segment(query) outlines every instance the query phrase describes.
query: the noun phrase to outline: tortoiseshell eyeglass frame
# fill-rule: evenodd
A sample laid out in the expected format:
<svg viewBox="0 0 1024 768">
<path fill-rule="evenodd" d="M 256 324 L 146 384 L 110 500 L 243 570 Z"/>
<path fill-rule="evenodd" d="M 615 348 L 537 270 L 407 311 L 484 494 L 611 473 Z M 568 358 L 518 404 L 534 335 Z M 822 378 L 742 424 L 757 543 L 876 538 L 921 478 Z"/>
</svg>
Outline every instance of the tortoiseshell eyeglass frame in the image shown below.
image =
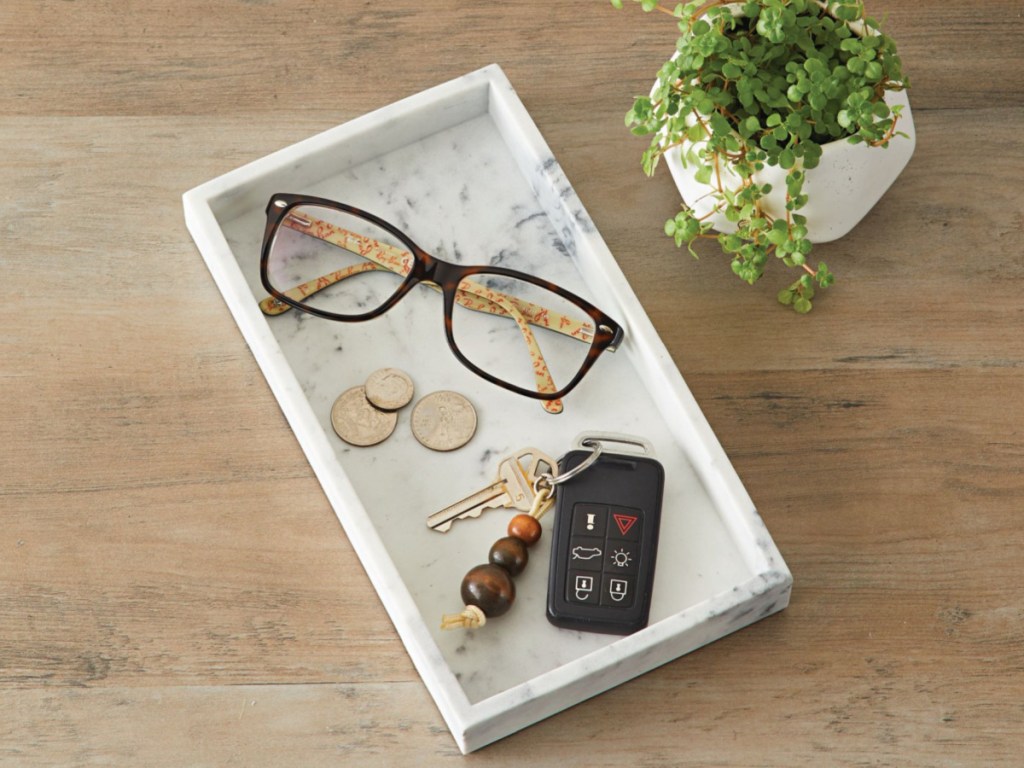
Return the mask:
<svg viewBox="0 0 1024 768">
<path fill-rule="evenodd" d="M 461 363 L 480 377 L 502 388 L 530 398 L 546 401 L 559 400 L 576 387 L 604 350 L 614 352 L 624 336 L 623 328 L 604 312 L 580 297 L 548 281 L 526 273 L 497 266 L 479 265 L 459 265 L 439 259 L 422 249 L 403 232 L 388 222 L 368 212 L 340 202 L 312 196 L 279 193 L 271 196 L 266 209 L 267 218 L 261 251 L 260 276 L 263 286 L 277 302 L 325 319 L 343 322 L 361 322 L 381 316 L 397 304 L 412 288 L 421 283 L 437 286 L 443 294 L 445 334 L 449 348 Z M 593 337 L 580 369 L 567 385 L 555 391 L 534 391 L 503 380 L 482 369 L 465 357 L 456 344 L 453 331 L 453 313 L 461 281 L 473 275 L 495 275 L 514 278 L 547 290 L 576 306 L 593 321 Z M 391 234 L 407 248 L 413 260 L 407 275 L 391 297 L 373 311 L 355 315 L 338 314 L 298 300 L 272 284 L 269 275 L 269 257 L 277 231 L 291 211 L 299 206 L 312 206 L 339 211 L 362 219 Z"/>
</svg>

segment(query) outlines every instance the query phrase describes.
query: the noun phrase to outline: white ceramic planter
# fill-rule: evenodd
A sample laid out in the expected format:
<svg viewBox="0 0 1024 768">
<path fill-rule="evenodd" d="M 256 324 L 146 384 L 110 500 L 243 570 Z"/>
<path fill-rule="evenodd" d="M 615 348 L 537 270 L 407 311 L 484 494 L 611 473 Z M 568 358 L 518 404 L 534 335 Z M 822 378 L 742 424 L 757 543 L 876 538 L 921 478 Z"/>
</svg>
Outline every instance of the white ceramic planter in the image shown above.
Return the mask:
<svg viewBox="0 0 1024 768">
<path fill-rule="evenodd" d="M 798 212 L 807 217 L 808 239 L 813 243 L 829 242 L 845 235 L 870 211 L 907 165 L 916 145 L 916 134 L 906 91 L 888 91 L 885 100 L 890 107 L 903 106 L 896 130 L 908 135 L 894 137 L 886 148 L 870 147 L 864 144 L 850 144 L 845 138 L 824 145 L 819 165 L 807 171 L 804 187 L 809 202 Z M 687 142 L 664 153 L 664 159 L 685 203 L 700 217 L 707 216 L 716 205 L 710 193 L 716 188 L 695 179 L 696 165 L 684 166 L 682 160 L 684 153 L 706 142 Z M 773 217 L 785 217 L 786 171 L 776 166 L 768 166 L 753 176 L 756 184 L 772 184 L 772 191 L 763 201 L 764 210 Z M 737 227 L 719 212 L 707 218 L 718 232 L 733 233 Z M 734 188 L 739 188 L 742 180 L 727 167 L 722 169 L 722 182 Z"/>
<path fill-rule="evenodd" d="M 828 242 L 844 236 L 868 213 L 907 165 L 916 145 L 916 136 L 911 112 L 905 91 L 889 93 L 886 101 L 891 106 L 904 105 L 897 128 L 908 137 L 894 136 L 887 148 L 876 148 L 839 140 L 824 145 L 819 166 L 807 171 L 804 187 L 809 202 L 799 212 L 807 217 L 808 239 L 815 243 Z M 665 160 L 685 203 L 701 217 L 714 208 L 714 200 L 708 196 L 713 187 L 695 180 L 695 165 L 683 166 L 680 152 L 688 150 L 689 144 L 669 150 L 665 155 Z M 785 216 L 785 171 L 777 166 L 767 166 L 753 177 L 757 184 L 771 183 L 772 191 L 763 202 L 766 212 L 774 217 Z M 735 231 L 736 226 L 721 214 L 713 214 L 709 219 L 718 231 L 728 233 Z M 726 169 L 722 181 L 739 186 L 740 178 Z"/>
</svg>

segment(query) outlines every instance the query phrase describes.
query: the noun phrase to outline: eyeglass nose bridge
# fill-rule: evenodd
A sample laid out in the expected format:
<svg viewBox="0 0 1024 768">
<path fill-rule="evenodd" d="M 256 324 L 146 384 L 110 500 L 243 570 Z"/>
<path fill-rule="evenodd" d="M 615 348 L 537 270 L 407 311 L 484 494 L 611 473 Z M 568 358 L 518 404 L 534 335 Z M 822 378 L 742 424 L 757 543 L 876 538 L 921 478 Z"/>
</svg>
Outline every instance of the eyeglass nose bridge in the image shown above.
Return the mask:
<svg viewBox="0 0 1024 768">
<path fill-rule="evenodd" d="M 447 284 L 457 280 L 460 270 L 458 266 L 441 260 L 418 248 L 416 255 L 415 275 L 420 282 L 432 284 L 442 288 Z"/>
<path fill-rule="evenodd" d="M 417 283 L 430 285 L 439 289 L 446 297 L 446 303 L 453 303 L 456 287 L 463 276 L 464 268 L 459 265 L 451 263 L 435 257 L 419 249 L 414 268 L 414 275 Z"/>
</svg>

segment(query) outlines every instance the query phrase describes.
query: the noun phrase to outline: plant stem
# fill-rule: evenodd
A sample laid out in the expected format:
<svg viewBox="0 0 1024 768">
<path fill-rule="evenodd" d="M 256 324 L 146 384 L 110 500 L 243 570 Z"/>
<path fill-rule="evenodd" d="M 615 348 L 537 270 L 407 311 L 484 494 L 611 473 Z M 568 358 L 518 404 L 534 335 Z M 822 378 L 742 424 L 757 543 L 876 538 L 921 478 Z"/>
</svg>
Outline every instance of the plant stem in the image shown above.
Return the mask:
<svg viewBox="0 0 1024 768">
<path fill-rule="evenodd" d="M 898 115 L 893 115 L 893 120 L 886 133 L 882 138 L 871 142 L 867 142 L 867 145 L 871 147 L 878 147 L 884 145 L 893 138 L 896 132 L 895 128 L 900 116 Z"/>
<path fill-rule="evenodd" d="M 721 5 L 727 5 L 736 0 L 710 0 L 694 12 L 690 17 L 689 22 L 691 26 L 696 21 L 705 14 L 712 8 Z"/>
</svg>

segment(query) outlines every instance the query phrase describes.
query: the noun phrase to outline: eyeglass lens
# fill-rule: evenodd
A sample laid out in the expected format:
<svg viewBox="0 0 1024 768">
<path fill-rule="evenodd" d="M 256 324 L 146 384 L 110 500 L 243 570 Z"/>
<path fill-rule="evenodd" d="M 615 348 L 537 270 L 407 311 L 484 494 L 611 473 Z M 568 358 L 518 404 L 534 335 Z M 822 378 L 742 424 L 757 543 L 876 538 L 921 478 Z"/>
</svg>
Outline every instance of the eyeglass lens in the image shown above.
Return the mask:
<svg viewBox="0 0 1024 768">
<path fill-rule="evenodd" d="M 584 364 L 593 339 L 593 321 L 579 306 L 557 294 L 531 282 L 513 277 L 487 273 L 476 273 L 461 280 L 458 287 L 452 321 L 453 340 L 463 355 L 477 367 L 506 382 L 523 389 L 554 392 L 569 384 Z"/>
<path fill-rule="evenodd" d="M 280 223 L 269 251 L 267 268 L 269 280 L 275 288 L 307 306 L 341 315 L 357 316 L 376 310 L 395 294 L 411 268 L 413 257 L 401 240 L 388 231 L 363 218 L 335 209 L 312 205 L 302 205 L 291 209 Z"/>
</svg>

